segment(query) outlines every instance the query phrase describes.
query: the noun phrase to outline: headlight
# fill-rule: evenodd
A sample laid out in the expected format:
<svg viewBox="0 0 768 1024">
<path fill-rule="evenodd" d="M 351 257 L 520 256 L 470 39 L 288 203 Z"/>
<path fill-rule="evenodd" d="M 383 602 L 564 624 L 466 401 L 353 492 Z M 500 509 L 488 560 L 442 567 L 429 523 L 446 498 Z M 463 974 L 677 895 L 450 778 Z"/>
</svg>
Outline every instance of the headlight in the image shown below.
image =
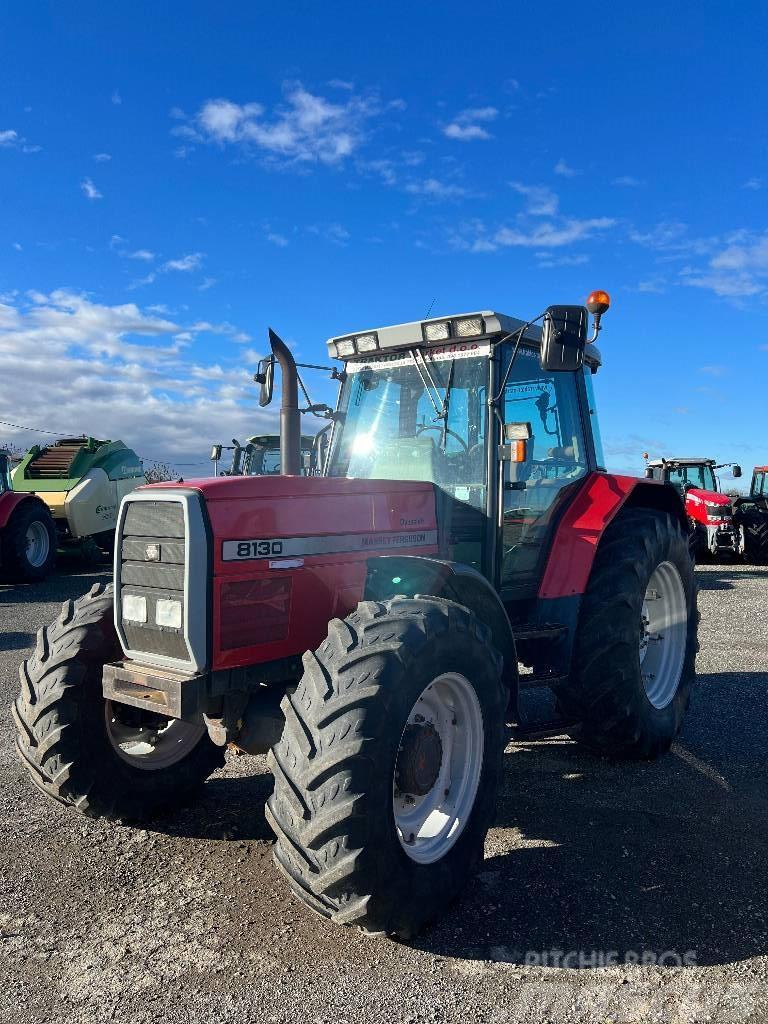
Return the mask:
<svg viewBox="0 0 768 1024">
<path fill-rule="evenodd" d="M 155 618 L 157 625 L 175 628 L 181 628 L 182 624 L 182 603 L 178 600 L 160 599 L 156 601 Z"/>
<path fill-rule="evenodd" d="M 355 344 L 354 339 L 345 339 L 347 340 L 337 341 L 336 346 L 337 352 L 340 357 L 351 356 L 355 354 Z"/>
<path fill-rule="evenodd" d="M 450 338 L 450 321 L 444 321 L 440 322 L 430 322 L 422 324 L 423 330 L 423 336 L 426 341 L 432 341 L 445 340 Z"/>
<path fill-rule="evenodd" d="M 124 620 L 141 623 L 147 623 L 147 602 L 144 596 L 128 594 L 123 594 L 121 606 L 122 608 L 122 616 Z"/>
<path fill-rule="evenodd" d="M 482 317 L 472 317 L 454 321 L 455 334 L 459 337 L 470 337 L 483 334 L 484 326 Z"/>
</svg>

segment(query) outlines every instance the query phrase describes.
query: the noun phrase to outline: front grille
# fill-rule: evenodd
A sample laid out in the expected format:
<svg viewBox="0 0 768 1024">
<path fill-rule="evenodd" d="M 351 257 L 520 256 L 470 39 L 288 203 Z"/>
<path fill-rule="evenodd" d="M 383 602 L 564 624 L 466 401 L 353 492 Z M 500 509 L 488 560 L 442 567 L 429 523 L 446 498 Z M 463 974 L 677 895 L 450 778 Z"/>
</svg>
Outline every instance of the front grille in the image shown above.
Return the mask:
<svg viewBox="0 0 768 1024">
<path fill-rule="evenodd" d="M 122 626 L 128 648 L 132 651 L 187 661 L 190 655 L 184 635 L 184 619 L 186 615 L 185 576 L 186 545 L 184 510 L 179 501 L 131 501 L 126 507 L 121 538 L 120 581 L 121 595 L 137 595 L 145 598 L 147 607 L 147 623 L 138 623 L 123 619 Z M 181 600 L 183 611 L 182 627 L 178 629 L 156 625 L 156 604 L 161 599 Z"/>
</svg>

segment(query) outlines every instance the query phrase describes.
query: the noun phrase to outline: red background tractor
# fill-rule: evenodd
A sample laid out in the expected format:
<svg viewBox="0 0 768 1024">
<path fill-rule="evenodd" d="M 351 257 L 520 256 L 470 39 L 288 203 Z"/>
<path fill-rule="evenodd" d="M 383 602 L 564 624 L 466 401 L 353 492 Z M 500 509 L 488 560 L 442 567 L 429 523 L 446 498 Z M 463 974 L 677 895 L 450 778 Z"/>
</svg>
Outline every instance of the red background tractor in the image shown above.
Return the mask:
<svg viewBox="0 0 768 1024">
<path fill-rule="evenodd" d="M 40 498 L 33 494 L 15 492 L 11 489 L 8 454 L 0 450 L 0 574 L 15 581 L 29 582 L 42 579 L 52 570 L 56 556 L 57 534 L 50 510 Z"/>
</svg>

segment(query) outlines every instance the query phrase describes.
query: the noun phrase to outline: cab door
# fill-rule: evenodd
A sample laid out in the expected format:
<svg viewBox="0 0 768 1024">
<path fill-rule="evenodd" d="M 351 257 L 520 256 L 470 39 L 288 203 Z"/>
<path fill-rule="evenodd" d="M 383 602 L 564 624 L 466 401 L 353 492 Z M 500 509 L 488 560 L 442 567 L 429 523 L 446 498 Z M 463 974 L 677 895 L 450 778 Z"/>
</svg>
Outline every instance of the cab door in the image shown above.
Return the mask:
<svg viewBox="0 0 768 1024">
<path fill-rule="evenodd" d="M 531 437 L 524 466 L 502 461 L 500 496 L 501 507 L 500 542 L 500 588 L 503 598 L 513 599 L 535 590 L 541 575 L 551 539 L 561 510 L 567 505 L 589 472 L 598 467 L 589 423 L 583 420 L 595 404 L 588 399 L 583 372 L 548 373 L 541 369 L 537 350 L 521 347 L 511 371 L 503 394 L 503 416 L 505 424 L 518 423 L 530 425 Z"/>
</svg>

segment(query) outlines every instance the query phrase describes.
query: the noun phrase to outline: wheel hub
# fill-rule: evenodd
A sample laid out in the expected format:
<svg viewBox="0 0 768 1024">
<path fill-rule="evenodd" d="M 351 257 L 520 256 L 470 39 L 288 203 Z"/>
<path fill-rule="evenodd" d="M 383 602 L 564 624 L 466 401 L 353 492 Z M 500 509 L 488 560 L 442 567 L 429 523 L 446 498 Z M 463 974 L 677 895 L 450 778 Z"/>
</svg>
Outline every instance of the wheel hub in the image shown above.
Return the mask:
<svg viewBox="0 0 768 1024">
<path fill-rule="evenodd" d="M 442 762 L 443 747 L 439 734 L 431 723 L 424 724 L 409 724 L 404 731 L 399 752 L 396 769 L 396 785 L 401 792 L 418 796 L 423 796 L 431 790 L 438 778 Z"/>
</svg>

